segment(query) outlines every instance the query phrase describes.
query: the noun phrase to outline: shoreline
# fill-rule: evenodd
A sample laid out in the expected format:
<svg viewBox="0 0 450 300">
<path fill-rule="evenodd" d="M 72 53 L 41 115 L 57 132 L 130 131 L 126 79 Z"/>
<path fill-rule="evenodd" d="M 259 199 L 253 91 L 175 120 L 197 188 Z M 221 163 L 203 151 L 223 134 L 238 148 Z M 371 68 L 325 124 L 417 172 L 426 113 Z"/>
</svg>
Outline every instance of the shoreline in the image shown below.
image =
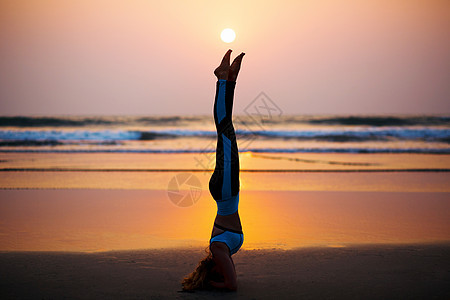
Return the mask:
<svg viewBox="0 0 450 300">
<path fill-rule="evenodd" d="M 0 151 L 0 170 L 17 169 L 41 169 L 50 170 L 54 169 L 71 170 L 167 170 L 179 169 L 210 171 L 214 169 L 215 153 L 84 153 L 43 153 L 37 152 L 24 153 L 14 152 L 8 153 Z M 239 152 L 241 171 L 248 170 L 368 170 L 436 169 L 450 169 L 450 154 L 400 153 L 267 153 Z"/>
<path fill-rule="evenodd" d="M 320 245 L 322 244 L 301 246 L 290 248 L 284 248 L 275 246 L 267 248 L 241 248 L 238 253 L 245 252 L 285 252 L 320 251 L 329 249 L 356 250 L 373 250 L 405 248 L 412 248 L 418 251 L 422 248 L 448 248 L 449 259 L 450 257 L 450 239 L 448 240 L 442 240 L 422 242 L 389 242 L 351 243 L 331 245 Z M 29 254 L 34 255 L 85 255 L 130 254 L 166 252 L 177 252 L 181 251 L 205 253 L 209 245 L 205 244 L 205 247 L 192 245 L 186 246 L 162 247 L 150 248 L 108 249 L 92 251 L 74 250 L 0 250 L 0 255 L 7 255 L 12 254 L 25 255 Z M 236 257 L 236 254 L 231 257 Z"/>
</svg>

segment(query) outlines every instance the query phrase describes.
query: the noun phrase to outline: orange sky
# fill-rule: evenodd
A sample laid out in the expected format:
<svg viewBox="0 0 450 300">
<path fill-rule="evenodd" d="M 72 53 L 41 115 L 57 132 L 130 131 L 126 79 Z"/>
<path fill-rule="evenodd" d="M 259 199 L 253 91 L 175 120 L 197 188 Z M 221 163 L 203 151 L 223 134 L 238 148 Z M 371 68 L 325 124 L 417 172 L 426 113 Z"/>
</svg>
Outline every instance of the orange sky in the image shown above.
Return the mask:
<svg viewBox="0 0 450 300">
<path fill-rule="evenodd" d="M 320 114 L 450 113 L 450 0 L 369 0 L 229 1 L 72 0 L 1 0 L 0 8 L 0 115 L 96 114 L 211 114 L 215 80 L 212 72 L 226 49 L 232 48 L 236 54 L 242 51 L 247 53 L 238 83 L 235 110 L 238 115 L 263 90 L 287 114 Z M 220 40 L 220 31 L 227 27 L 233 28 L 237 35 L 235 42 L 227 45 Z"/>
</svg>

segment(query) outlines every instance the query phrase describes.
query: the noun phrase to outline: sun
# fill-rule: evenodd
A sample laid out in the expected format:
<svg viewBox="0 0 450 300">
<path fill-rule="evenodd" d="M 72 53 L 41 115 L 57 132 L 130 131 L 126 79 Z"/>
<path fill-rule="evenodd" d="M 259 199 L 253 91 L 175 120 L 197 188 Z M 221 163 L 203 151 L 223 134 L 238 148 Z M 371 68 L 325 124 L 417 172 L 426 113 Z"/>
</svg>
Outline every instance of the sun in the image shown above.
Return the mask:
<svg viewBox="0 0 450 300">
<path fill-rule="evenodd" d="M 229 28 L 225 28 L 221 33 L 221 39 L 226 43 L 230 43 L 234 41 L 236 36 L 235 32 L 231 29 Z"/>
</svg>

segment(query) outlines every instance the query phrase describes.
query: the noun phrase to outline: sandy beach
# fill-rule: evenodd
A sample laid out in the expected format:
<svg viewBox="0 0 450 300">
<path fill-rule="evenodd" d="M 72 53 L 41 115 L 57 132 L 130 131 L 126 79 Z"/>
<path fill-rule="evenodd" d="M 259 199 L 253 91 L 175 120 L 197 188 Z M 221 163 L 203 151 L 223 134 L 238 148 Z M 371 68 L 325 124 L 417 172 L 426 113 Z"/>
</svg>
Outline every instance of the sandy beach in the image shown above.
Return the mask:
<svg viewBox="0 0 450 300">
<path fill-rule="evenodd" d="M 296 250 L 242 250 L 234 258 L 238 276 L 238 292 L 200 291 L 193 293 L 181 293 L 179 280 L 194 268 L 197 260 L 204 255 L 200 249 L 156 250 L 107 252 L 95 253 L 21 252 L 0 253 L 0 262 L 3 278 L 0 284 L 0 295 L 2 299 L 198 299 L 374 299 L 447 299 L 450 295 L 450 245 L 400 245 L 355 246 L 343 248 L 308 248 Z"/>
<path fill-rule="evenodd" d="M 234 293 L 207 291 L 180 293 L 180 280 L 194 268 L 207 246 L 216 209 L 207 189 L 210 172 L 195 165 L 195 155 L 121 154 L 3 154 L 1 155 L 0 224 L 0 267 L 5 278 L 0 285 L 0 296 L 6 299 L 43 298 L 92 299 L 174 299 L 240 298 L 245 299 L 406 299 L 447 299 L 450 295 L 450 213 L 449 160 L 447 155 L 296 155 L 286 155 L 285 172 L 277 171 L 272 159 L 264 159 L 243 153 L 242 160 L 240 213 L 245 234 L 245 241 L 241 251 L 234 256 L 238 277 L 238 291 Z M 175 194 L 184 195 L 183 201 L 175 201 L 170 181 L 181 173 L 198 178 L 198 187 L 182 186 Z M 187 162 L 182 170 L 175 169 L 182 161 Z"/>
</svg>

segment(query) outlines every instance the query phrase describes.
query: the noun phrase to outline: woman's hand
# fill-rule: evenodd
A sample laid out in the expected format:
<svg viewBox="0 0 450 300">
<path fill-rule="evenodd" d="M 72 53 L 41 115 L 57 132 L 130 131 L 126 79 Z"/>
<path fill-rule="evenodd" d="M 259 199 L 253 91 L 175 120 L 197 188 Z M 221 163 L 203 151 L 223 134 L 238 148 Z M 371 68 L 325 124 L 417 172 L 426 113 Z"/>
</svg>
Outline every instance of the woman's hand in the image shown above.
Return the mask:
<svg viewBox="0 0 450 300">
<path fill-rule="evenodd" d="M 246 54 L 242 53 L 238 55 L 230 66 L 230 58 L 232 50 L 230 48 L 225 54 L 220 65 L 215 69 L 214 73 L 218 79 L 226 80 L 231 81 L 236 81 L 240 68 L 243 56 Z"/>
</svg>

